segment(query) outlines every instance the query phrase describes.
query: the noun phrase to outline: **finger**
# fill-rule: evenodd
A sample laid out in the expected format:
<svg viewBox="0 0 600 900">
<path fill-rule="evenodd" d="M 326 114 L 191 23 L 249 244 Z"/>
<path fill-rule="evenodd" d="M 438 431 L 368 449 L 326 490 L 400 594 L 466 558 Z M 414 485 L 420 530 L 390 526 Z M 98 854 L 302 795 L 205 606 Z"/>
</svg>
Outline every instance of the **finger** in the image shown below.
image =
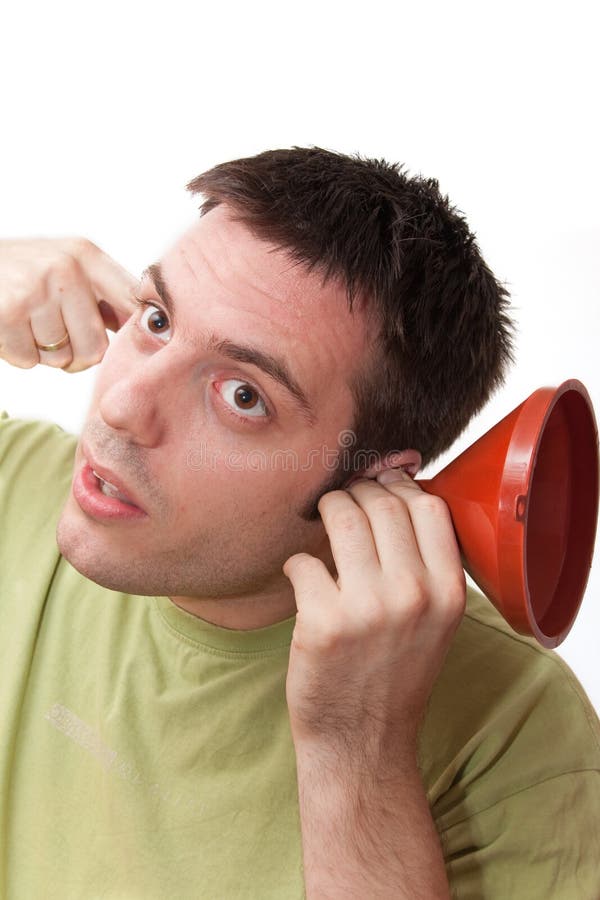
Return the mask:
<svg viewBox="0 0 600 900">
<path fill-rule="evenodd" d="M 409 571 L 418 572 L 425 567 L 415 533 L 410 513 L 405 499 L 386 488 L 373 479 L 356 481 L 348 490 L 367 516 L 382 569 L 393 574 L 400 574 Z"/>
<path fill-rule="evenodd" d="M 421 487 L 405 469 L 404 467 L 391 467 L 383 470 L 377 474 L 376 479 L 378 484 L 386 486 L 391 485 L 398 488 L 401 484 L 407 489 L 411 490 L 416 493 L 424 491 Z"/>
<path fill-rule="evenodd" d="M 380 571 L 380 563 L 373 536 L 367 516 L 347 491 L 335 491 L 324 494 L 319 501 L 318 509 L 329 539 L 332 554 L 338 575 L 340 587 L 350 586 L 354 583 L 362 583 L 378 576 Z"/>
<path fill-rule="evenodd" d="M 45 351 L 39 348 L 38 344 L 49 345 L 60 342 L 68 332 L 60 308 L 51 303 L 47 303 L 33 310 L 30 319 L 31 334 L 38 357 L 39 363 L 57 368 L 67 367 L 72 362 L 72 346 L 70 342 L 63 347 L 54 351 Z"/>
<path fill-rule="evenodd" d="M 59 351 L 40 351 L 40 360 L 48 365 L 49 356 L 53 358 L 53 364 L 60 364 L 64 371 L 71 373 L 85 370 L 101 360 L 108 346 L 108 340 L 103 320 L 85 270 L 79 259 L 72 255 L 62 265 L 54 267 L 47 275 L 46 286 L 47 301 L 40 306 L 36 305 L 31 315 L 33 329 L 38 343 L 50 343 L 48 337 L 51 326 L 53 335 L 59 327 L 49 324 L 59 317 L 64 326 L 58 341 L 67 332 L 70 343 Z"/>
<path fill-rule="evenodd" d="M 135 296 L 138 280 L 86 238 L 69 238 L 60 240 L 46 240 L 21 242 L 5 247 L 7 276 L 2 285 L 5 296 L 0 296 L 0 357 L 13 365 L 29 369 L 39 363 L 62 368 L 66 371 L 79 371 L 99 362 L 108 346 L 107 328 L 117 331 L 136 311 Z M 61 341 L 67 331 L 71 342 L 57 351 L 39 350 L 36 344 L 52 344 Z M 78 301 L 82 310 L 72 305 Z"/>
<path fill-rule="evenodd" d="M 8 328 L 7 323 L 3 323 L 0 332 L 2 339 L 0 343 L 0 357 L 11 365 L 24 369 L 32 368 L 40 362 L 39 353 L 35 345 L 35 339 L 32 332 L 29 320 L 13 324 Z"/>
<path fill-rule="evenodd" d="M 70 344 L 72 351 L 72 362 L 64 370 L 70 373 L 82 371 L 91 367 L 101 361 L 109 345 L 105 324 L 92 291 L 85 282 L 81 282 L 76 289 L 63 301 L 62 312 L 67 331 L 70 337 Z"/>
<path fill-rule="evenodd" d="M 324 611 L 323 607 L 327 606 L 326 597 L 335 597 L 339 592 L 338 588 L 324 564 L 321 560 L 306 553 L 300 553 L 292 556 L 284 563 L 283 572 L 293 585 L 298 610 L 308 614 L 322 615 Z"/>
<path fill-rule="evenodd" d="M 136 310 L 135 298 L 140 280 L 134 276 L 112 258 L 90 241 L 83 241 L 79 251 L 79 255 L 88 276 L 93 293 L 98 303 L 102 302 L 102 315 L 107 317 L 111 323 L 106 326 L 115 331 L 119 330 Z"/>
<path fill-rule="evenodd" d="M 105 327 L 113 332 L 117 332 L 120 328 L 121 324 L 113 308 L 104 300 L 100 300 L 98 303 L 98 308 L 103 320 Z"/>
<path fill-rule="evenodd" d="M 449 510 L 445 502 L 441 498 L 427 493 L 406 474 L 394 476 L 388 473 L 395 470 L 387 470 L 385 475 L 378 476 L 378 480 L 390 492 L 404 501 L 411 519 L 414 533 L 421 557 L 431 579 L 443 588 L 442 595 L 457 595 L 464 589 L 464 574 L 457 540 Z"/>
<path fill-rule="evenodd" d="M 443 587 L 445 594 L 453 593 L 464 585 L 464 576 L 460 553 L 448 507 L 442 499 L 423 492 L 410 501 L 408 505 L 416 537 L 424 563 L 434 582 Z"/>
</svg>

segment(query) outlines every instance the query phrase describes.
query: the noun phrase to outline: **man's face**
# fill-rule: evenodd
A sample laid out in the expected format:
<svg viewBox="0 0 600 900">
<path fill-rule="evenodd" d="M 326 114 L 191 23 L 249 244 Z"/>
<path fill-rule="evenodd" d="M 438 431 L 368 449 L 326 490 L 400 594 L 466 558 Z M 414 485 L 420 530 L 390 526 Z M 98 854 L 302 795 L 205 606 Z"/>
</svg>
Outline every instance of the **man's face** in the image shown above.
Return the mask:
<svg viewBox="0 0 600 900">
<path fill-rule="evenodd" d="M 113 590 L 175 598 L 233 598 L 293 595 L 281 567 L 290 554 L 303 550 L 327 560 L 329 546 L 322 523 L 301 516 L 310 498 L 329 480 L 340 434 L 353 420 L 353 400 L 348 383 L 368 351 L 364 313 L 349 313 L 344 287 L 311 273 L 234 221 L 228 208 L 219 206 L 194 224 L 161 259 L 160 272 L 175 306 L 175 317 L 168 315 L 157 290 L 157 279 L 144 275 L 138 296 L 157 305 L 138 309 L 114 337 L 99 368 L 92 401 L 76 452 L 75 473 L 83 466 L 86 448 L 100 466 L 108 467 L 127 485 L 147 514 L 142 519 L 101 521 L 86 515 L 71 492 L 58 525 L 57 538 L 62 554 L 85 576 Z M 253 348 L 281 361 L 313 412 L 280 380 L 236 351 L 217 346 L 219 340 Z"/>
</svg>

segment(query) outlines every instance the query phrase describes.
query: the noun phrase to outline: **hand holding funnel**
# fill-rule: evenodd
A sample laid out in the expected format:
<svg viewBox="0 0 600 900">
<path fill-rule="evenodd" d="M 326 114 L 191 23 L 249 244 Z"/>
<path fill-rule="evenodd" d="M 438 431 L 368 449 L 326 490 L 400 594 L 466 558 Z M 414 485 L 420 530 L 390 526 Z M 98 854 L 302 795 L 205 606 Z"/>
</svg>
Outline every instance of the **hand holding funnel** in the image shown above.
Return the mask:
<svg viewBox="0 0 600 900">
<path fill-rule="evenodd" d="M 590 397 L 582 383 L 572 378 L 556 388 L 540 388 L 432 479 L 417 481 L 425 491 L 440 496 L 449 506 L 465 569 L 515 631 L 534 636 L 543 647 L 554 648 L 565 639 L 577 615 L 587 583 L 593 553 L 598 513 L 599 475 L 598 433 Z"/>
</svg>

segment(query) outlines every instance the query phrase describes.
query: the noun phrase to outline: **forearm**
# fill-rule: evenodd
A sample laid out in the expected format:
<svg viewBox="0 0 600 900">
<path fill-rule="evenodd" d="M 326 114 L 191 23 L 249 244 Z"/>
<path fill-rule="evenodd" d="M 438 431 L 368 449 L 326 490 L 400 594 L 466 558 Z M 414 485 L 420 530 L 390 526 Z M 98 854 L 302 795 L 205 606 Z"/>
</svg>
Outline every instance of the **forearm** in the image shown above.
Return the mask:
<svg viewBox="0 0 600 900">
<path fill-rule="evenodd" d="M 350 900 L 367 897 L 371 900 L 449 900 L 450 894 L 439 837 L 433 821 L 416 761 L 388 775 L 380 777 L 351 775 L 341 765 L 336 771 L 300 754 L 297 758 L 300 812 L 302 833 L 305 887 L 307 900 Z"/>
</svg>

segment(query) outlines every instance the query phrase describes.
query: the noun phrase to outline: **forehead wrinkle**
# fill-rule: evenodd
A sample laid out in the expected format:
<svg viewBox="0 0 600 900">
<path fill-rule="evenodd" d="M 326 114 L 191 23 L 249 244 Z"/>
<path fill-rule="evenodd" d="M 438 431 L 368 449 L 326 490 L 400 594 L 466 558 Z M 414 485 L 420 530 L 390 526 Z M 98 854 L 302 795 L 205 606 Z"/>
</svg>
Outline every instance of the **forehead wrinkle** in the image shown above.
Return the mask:
<svg viewBox="0 0 600 900">
<path fill-rule="evenodd" d="M 294 259 L 286 248 L 275 245 L 270 245 L 265 242 L 264 246 L 267 257 L 274 256 L 273 268 L 266 276 L 260 262 L 253 254 L 244 253 L 244 265 L 256 276 L 251 284 L 252 288 L 265 297 L 271 302 L 275 302 L 280 306 L 284 303 L 288 304 L 298 300 L 298 284 L 304 274 L 308 274 L 308 270 L 302 271 L 303 267 L 301 262 Z M 265 287 L 265 276 L 268 280 Z M 303 297 L 305 292 L 300 292 Z"/>
<path fill-rule="evenodd" d="M 247 277 L 242 280 L 242 286 L 238 290 L 246 291 L 249 289 L 265 298 L 270 303 L 281 304 L 283 298 L 275 296 L 264 287 L 259 284 L 261 272 L 260 266 L 255 261 L 255 257 L 251 254 L 244 254 L 244 266 L 256 276 L 255 281 L 249 281 Z M 198 241 L 194 240 L 194 254 L 198 254 L 214 279 L 227 293 L 231 294 L 232 288 L 226 282 L 223 275 L 217 269 Z M 222 246 L 222 254 L 229 262 L 229 270 L 236 281 L 240 281 L 239 269 L 229 251 L 228 242 L 220 235 L 216 235 Z M 193 277 L 197 278 L 196 273 L 188 252 L 182 247 L 180 252 Z"/>
<path fill-rule="evenodd" d="M 205 216 L 186 234 L 163 260 L 164 271 L 174 273 L 173 290 L 177 287 L 181 314 L 187 309 L 191 317 L 196 306 L 201 313 L 203 305 L 216 312 L 233 312 L 238 316 L 247 312 L 254 321 L 256 337 L 259 341 L 261 327 L 274 336 L 273 349 L 279 346 L 286 347 L 286 341 L 276 336 L 279 324 L 285 334 L 306 335 L 306 353 L 316 354 L 324 368 L 323 377 L 312 377 L 317 370 L 310 357 L 305 374 L 315 395 L 328 400 L 337 376 L 343 375 L 339 385 L 352 396 L 351 375 L 359 355 L 363 354 L 364 335 L 357 335 L 357 308 L 348 310 L 346 285 L 320 268 L 307 265 L 287 248 L 264 240 L 240 223 L 222 215 L 215 209 Z M 190 346 L 206 345 L 207 333 L 201 335 L 197 333 L 189 336 Z M 200 318 L 199 324 L 210 327 L 211 323 Z M 231 338 L 231 334 L 223 333 L 222 338 Z M 298 361 L 305 358 L 301 352 Z M 203 297 L 203 291 L 211 292 Z"/>
</svg>

